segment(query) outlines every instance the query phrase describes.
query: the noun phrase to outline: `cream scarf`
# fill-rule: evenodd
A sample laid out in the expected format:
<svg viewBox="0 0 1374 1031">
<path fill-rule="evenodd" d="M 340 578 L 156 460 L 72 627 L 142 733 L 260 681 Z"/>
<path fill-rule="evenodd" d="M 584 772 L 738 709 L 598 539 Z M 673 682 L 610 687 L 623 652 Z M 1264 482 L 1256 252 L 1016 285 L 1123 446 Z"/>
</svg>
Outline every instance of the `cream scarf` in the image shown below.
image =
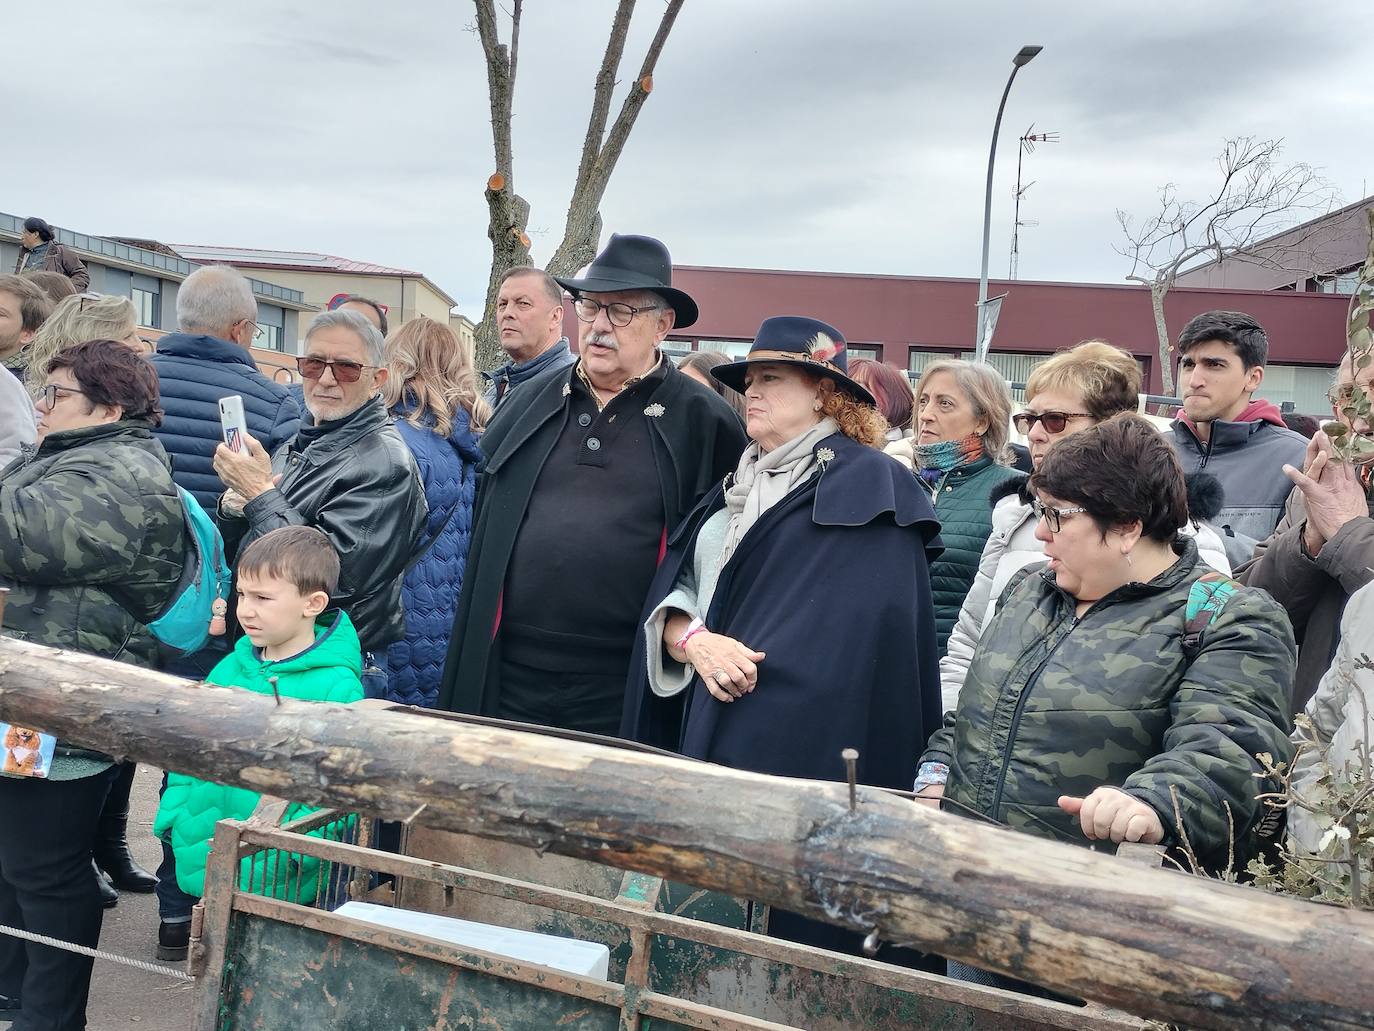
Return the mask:
<svg viewBox="0 0 1374 1031">
<path fill-rule="evenodd" d="M 719 563 L 723 567 L 747 532 L 768 509 L 783 498 L 811 475 L 816 463 L 813 451 L 820 441 L 839 431 L 838 423 L 827 417 L 811 428 L 788 442 L 764 454 L 757 443 L 750 444 L 744 451 L 732 482 L 725 491 L 725 503 L 730 516 Z"/>
</svg>

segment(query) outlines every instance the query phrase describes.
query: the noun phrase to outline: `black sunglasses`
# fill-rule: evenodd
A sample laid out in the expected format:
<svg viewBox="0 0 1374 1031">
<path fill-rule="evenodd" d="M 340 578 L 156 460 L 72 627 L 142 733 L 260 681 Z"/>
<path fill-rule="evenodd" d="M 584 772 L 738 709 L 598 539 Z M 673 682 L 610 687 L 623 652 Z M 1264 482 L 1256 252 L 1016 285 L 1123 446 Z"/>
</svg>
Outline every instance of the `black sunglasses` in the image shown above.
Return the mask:
<svg viewBox="0 0 1374 1031">
<path fill-rule="evenodd" d="M 374 370 L 379 367 L 348 361 L 329 361 L 312 357 L 296 357 L 297 369 L 303 378 L 313 380 L 321 378 L 326 368 L 330 369 L 336 382 L 340 384 L 350 384 L 358 382 L 364 369 Z"/>
<path fill-rule="evenodd" d="M 1017 430 L 1022 434 L 1027 434 L 1036 422 L 1041 422 L 1048 433 L 1055 434 L 1063 432 L 1069 420 L 1075 418 L 1092 418 L 1090 413 L 1052 412 L 1036 413 L 1027 411 L 1016 414 L 1012 421 Z"/>
</svg>

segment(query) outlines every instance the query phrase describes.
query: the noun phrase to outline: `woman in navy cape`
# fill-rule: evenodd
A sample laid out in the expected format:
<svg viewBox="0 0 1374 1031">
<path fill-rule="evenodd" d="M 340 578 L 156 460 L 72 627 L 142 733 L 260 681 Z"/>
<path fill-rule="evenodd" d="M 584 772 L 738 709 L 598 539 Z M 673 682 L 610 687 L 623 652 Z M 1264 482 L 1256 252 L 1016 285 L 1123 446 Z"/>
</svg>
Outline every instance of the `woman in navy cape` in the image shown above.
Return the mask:
<svg viewBox="0 0 1374 1031">
<path fill-rule="evenodd" d="M 842 749 L 858 750 L 858 778 L 865 785 L 909 789 L 919 751 L 940 722 L 938 659 L 928 565 L 942 550 L 930 497 L 909 470 L 879 452 L 886 428 L 867 391 L 847 377 L 844 339 L 835 328 L 810 318 L 780 317 L 764 321 L 747 360 L 712 370 L 712 375 L 745 395 L 750 439 L 736 473 L 709 494 L 673 533 L 652 589 L 628 684 L 622 735 L 734 768 L 782 776 L 836 781 L 845 779 Z M 770 918 L 771 934 L 823 948 L 859 954 L 863 935 L 774 910 Z M 939 961 L 890 949 L 889 961 L 938 969 Z"/>
</svg>

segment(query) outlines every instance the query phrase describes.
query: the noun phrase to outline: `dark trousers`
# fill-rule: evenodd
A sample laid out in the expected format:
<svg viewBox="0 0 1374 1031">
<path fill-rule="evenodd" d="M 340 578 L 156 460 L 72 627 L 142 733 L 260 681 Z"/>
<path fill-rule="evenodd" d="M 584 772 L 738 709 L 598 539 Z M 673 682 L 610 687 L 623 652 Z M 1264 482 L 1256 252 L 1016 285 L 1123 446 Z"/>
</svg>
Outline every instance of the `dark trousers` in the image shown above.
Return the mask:
<svg viewBox="0 0 1374 1031">
<path fill-rule="evenodd" d="M 0 777 L 0 923 L 94 949 L 98 943 L 104 911 L 90 862 L 98 818 L 117 767 L 96 775 L 68 782 Z M 21 998 L 22 1010 L 13 1025 L 13 1031 L 83 1031 L 93 961 L 88 957 L 0 935 L 0 995 Z"/>
<path fill-rule="evenodd" d="M 499 717 L 538 725 L 612 736 L 618 736 L 625 693 L 626 671 L 610 674 L 548 671 L 504 660 L 500 664 Z"/>
<path fill-rule="evenodd" d="M 177 883 L 175 857 L 171 847 L 165 840 L 160 840 L 162 858 L 156 873 L 158 881 L 155 891 L 160 921 L 168 923 L 190 922 L 192 910 L 199 899 L 182 891 Z M 159 799 L 165 794 L 169 776 L 164 772 L 159 793 Z"/>
</svg>

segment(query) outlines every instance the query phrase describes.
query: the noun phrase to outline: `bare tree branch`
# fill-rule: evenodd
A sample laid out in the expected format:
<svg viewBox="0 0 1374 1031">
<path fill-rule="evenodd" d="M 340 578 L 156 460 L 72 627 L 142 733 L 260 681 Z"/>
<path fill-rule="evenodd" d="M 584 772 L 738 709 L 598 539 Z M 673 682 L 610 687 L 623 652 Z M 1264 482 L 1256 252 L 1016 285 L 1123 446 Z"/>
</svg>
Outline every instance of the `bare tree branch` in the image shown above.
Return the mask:
<svg viewBox="0 0 1374 1031">
<path fill-rule="evenodd" d="M 570 202 L 565 237 L 547 267 L 553 274 L 571 274 L 594 258 L 601 227 L 599 207 L 606 188 L 637 118 L 653 87 L 653 70 L 685 0 L 669 0 L 644 57 L 637 80 L 631 86 L 620 111 L 591 167 L 584 176 L 580 175 Z"/>
<path fill-rule="evenodd" d="M 575 186 L 586 181 L 601 151 L 616 78 L 636 0 L 620 0 L 612 24 L 603 58 L 596 77 L 591 111 L 575 181 Z"/>
<path fill-rule="evenodd" d="M 1316 227 L 1302 228 L 1279 248 L 1265 245 L 1275 234 L 1308 216 L 1330 211 L 1336 200 L 1334 189 L 1308 164 L 1277 165 L 1283 141 L 1241 137 L 1229 140 L 1216 160 L 1221 181 L 1211 196 L 1201 203 L 1181 200 L 1173 183 L 1160 187 L 1158 211 L 1138 226 L 1127 212 L 1116 212 L 1125 243 L 1115 249 L 1132 263 L 1126 280 L 1149 286 L 1155 318 L 1164 391 L 1173 394 L 1172 344 L 1164 316 L 1164 299 L 1184 269 L 1205 257 L 1218 262 L 1233 259 L 1273 268 L 1286 268 L 1288 261 L 1310 270 L 1315 257 L 1307 247 L 1322 231 Z"/>
</svg>

